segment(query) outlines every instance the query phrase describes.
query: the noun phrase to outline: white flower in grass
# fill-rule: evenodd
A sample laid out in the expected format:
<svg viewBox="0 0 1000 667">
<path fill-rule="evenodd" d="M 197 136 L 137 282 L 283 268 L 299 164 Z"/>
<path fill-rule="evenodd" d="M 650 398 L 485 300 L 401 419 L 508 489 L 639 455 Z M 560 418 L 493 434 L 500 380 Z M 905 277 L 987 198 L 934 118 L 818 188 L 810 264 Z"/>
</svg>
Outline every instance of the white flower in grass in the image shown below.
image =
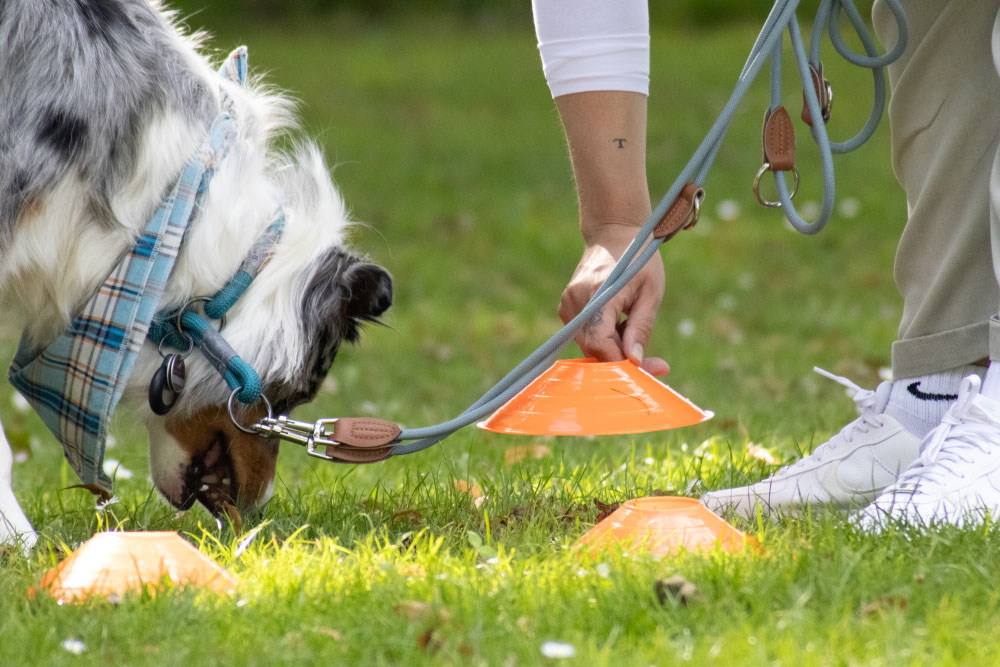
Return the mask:
<svg viewBox="0 0 1000 667">
<path fill-rule="evenodd" d="M 542 644 L 540 651 L 544 657 L 554 659 L 567 659 L 575 657 L 576 653 L 575 647 L 571 644 L 563 642 L 551 641 L 547 641 Z"/>
<path fill-rule="evenodd" d="M 19 393 L 15 392 L 12 396 L 12 404 L 15 410 L 22 413 L 28 412 L 31 408 L 29 402 Z"/>
<path fill-rule="evenodd" d="M 103 513 L 107 507 L 120 502 L 119 496 L 113 496 L 105 501 L 100 501 L 96 503 L 96 510 Z"/>
<path fill-rule="evenodd" d="M 847 197 L 840 201 L 837 208 L 839 214 L 845 218 L 852 219 L 858 216 L 861 209 L 861 205 L 859 200 L 853 197 Z"/>
<path fill-rule="evenodd" d="M 799 213 L 808 223 L 817 218 L 820 212 L 821 208 L 820 204 L 813 200 L 808 200 L 803 203 L 799 209 Z"/>
<path fill-rule="evenodd" d="M 68 652 L 76 655 L 80 655 L 86 650 L 86 646 L 83 641 L 74 638 L 70 638 L 62 641 L 62 648 Z"/>
<path fill-rule="evenodd" d="M 777 464 L 777 460 L 770 451 L 761 445 L 750 443 L 747 448 L 748 454 L 752 457 L 769 465 L 773 465 Z"/>
<path fill-rule="evenodd" d="M 720 220 L 729 221 L 737 220 L 741 216 L 742 212 L 740 204 L 736 201 L 731 199 L 724 199 L 719 202 L 716 207 L 716 215 Z"/>
<path fill-rule="evenodd" d="M 686 338 L 694 335 L 696 331 L 696 326 L 693 320 L 685 318 L 678 323 L 678 334 Z"/>
<path fill-rule="evenodd" d="M 610 576 L 611 570 L 610 566 L 606 563 L 599 563 L 595 568 L 598 575 L 603 578 L 607 578 Z"/>
<path fill-rule="evenodd" d="M 23 450 L 15 450 L 13 457 L 13 463 L 23 463 L 27 461 L 29 457 L 28 451 Z"/>
<path fill-rule="evenodd" d="M 131 479 L 133 476 L 133 472 L 121 465 L 120 461 L 113 459 L 107 459 L 104 461 L 103 468 L 105 474 L 120 479 Z"/>
<path fill-rule="evenodd" d="M 893 376 L 892 369 L 888 367 L 879 367 L 878 373 L 880 380 L 885 381 L 893 381 Z"/>
</svg>

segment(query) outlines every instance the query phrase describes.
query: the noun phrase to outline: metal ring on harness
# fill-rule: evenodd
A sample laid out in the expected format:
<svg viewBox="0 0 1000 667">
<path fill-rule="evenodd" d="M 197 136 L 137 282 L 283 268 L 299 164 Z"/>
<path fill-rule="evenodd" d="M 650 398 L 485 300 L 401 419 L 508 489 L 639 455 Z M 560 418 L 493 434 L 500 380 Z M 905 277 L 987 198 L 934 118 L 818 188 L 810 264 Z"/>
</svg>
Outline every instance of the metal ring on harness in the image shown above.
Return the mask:
<svg viewBox="0 0 1000 667">
<path fill-rule="evenodd" d="M 244 387 L 237 387 L 231 393 L 227 402 L 227 408 L 230 419 L 237 429 L 245 433 L 255 435 L 261 435 L 260 431 L 243 426 L 236 417 L 233 406 L 233 401 L 236 396 Z M 273 419 L 273 409 L 270 402 L 262 392 L 260 396 L 267 409 L 267 419 Z"/>
<path fill-rule="evenodd" d="M 175 319 L 175 324 L 178 332 L 183 332 L 182 318 L 192 304 L 200 302 L 208 303 L 208 302 L 212 301 L 212 297 L 202 296 L 195 297 L 187 301 L 182 308 L 178 310 Z M 220 323 L 218 331 L 220 331 L 226 326 L 226 317 L 224 314 L 219 320 Z"/>
<path fill-rule="evenodd" d="M 753 192 L 758 202 L 763 206 L 771 208 L 782 208 L 782 203 L 779 201 L 771 201 L 764 199 L 760 193 L 760 182 L 765 172 L 771 171 L 771 165 L 766 161 L 757 172 L 753 182 Z M 797 169 L 793 167 L 792 171 L 793 177 L 793 185 L 789 195 L 789 199 L 794 198 L 799 186 L 799 173 Z"/>
</svg>

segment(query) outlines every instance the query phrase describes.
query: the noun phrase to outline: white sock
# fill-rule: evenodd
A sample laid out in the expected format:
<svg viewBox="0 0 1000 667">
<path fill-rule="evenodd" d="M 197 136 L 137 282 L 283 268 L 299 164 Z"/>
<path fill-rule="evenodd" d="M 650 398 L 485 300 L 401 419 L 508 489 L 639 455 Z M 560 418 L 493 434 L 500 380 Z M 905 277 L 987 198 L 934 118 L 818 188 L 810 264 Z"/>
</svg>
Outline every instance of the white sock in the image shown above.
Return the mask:
<svg viewBox="0 0 1000 667">
<path fill-rule="evenodd" d="M 885 413 L 894 418 L 903 426 L 921 438 L 938 425 L 947 410 L 957 398 L 958 389 L 962 379 L 973 373 L 982 377 L 986 372 L 986 367 L 970 365 L 954 368 L 946 371 L 912 378 L 894 380 L 888 404 Z M 1000 389 L 1000 366 L 995 370 L 997 388 Z"/>
<path fill-rule="evenodd" d="M 984 377 L 980 392 L 983 395 L 995 400 L 1000 400 L 1000 362 L 995 361 L 991 361 Z"/>
</svg>

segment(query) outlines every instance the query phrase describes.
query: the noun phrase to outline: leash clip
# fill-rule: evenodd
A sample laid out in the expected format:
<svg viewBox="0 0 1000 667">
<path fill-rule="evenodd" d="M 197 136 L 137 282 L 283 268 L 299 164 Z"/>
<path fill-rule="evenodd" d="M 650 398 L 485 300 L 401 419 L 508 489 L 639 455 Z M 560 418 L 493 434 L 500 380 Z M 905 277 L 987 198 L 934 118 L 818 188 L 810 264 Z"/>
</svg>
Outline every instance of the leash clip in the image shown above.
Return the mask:
<svg viewBox="0 0 1000 667">
<path fill-rule="evenodd" d="M 308 455 L 332 462 L 336 458 L 321 450 L 316 447 L 335 447 L 343 444 L 332 438 L 333 433 L 326 428 L 335 425 L 339 420 L 338 418 L 322 419 L 315 422 L 307 422 L 292 419 L 284 414 L 277 417 L 268 416 L 251 427 L 257 434 L 266 437 L 277 438 L 283 441 L 305 446 Z"/>
</svg>

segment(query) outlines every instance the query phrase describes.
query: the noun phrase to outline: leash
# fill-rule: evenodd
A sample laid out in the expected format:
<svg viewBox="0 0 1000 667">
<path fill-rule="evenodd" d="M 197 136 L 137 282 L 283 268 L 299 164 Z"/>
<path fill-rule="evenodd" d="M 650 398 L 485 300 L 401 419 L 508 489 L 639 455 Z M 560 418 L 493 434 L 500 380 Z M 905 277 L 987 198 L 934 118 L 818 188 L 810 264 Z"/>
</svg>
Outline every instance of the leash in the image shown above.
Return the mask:
<svg viewBox="0 0 1000 667">
<path fill-rule="evenodd" d="M 908 39 L 906 16 L 898 0 L 885 0 L 897 23 L 898 41 L 889 52 L 880 55 L 862 17 L 851 0 L 822 0 L 814 24 L 807 54 L 795 13 L 800 0 L 776 1 L 740 73 L 734 91 L 700 146 L 641 228 L 612 271 L 581 312 L 461 414 L 449 421 L 423 428 L 403 429 L 388 421 L 376 419 L 338 418 L 307 422 L 271 414 L 248 427 L 240 424 L 234 413 L 230 396 L 230 416 L 240 430 L 305 446 L 309 455 L 327 460 L 354 462 L 365 453 L 373 461 L 421 451 L 497 410 L 549 367 L 579 329 L 628 283 L 668 239 L 697 223 L 705 192 L 702 186 L 723 142 L 737 108 L 766 62 L 770 60 L 770 105 L 766 113 L 762 138 L 764 160 L 754 179 L 753 190 L 762 206 L 781 208 L 791 225 L 802 234 L 816 234 L 824 228 L 832 214 L 835 195 L 833 154 L 854 151 L 872 136 L 884 112 L 886 93 L 884 68 L 902 54 Z M 787 30 L 803 91 L 802 119 L 809 127 L 820 154 L 823 196 L 817 218 L 810 222 L 803 219 L 792 202 L 799 178 L 794 159 L 794 126 L 781 98 L 782 34 Z M 831 142 L 825 126 L 832 112 L 832 88 L 825 78 L 819 55 L 825 29 L 835 50 L 850 63 L 873 71 L 874 103 L 869 120 L 855 136 L 843 142 Z M 842 38 L 839 22 L 844 10 L 864 49 L 864 54 L 854 52 Z M 778 201 L 767 201 L 760 193 L 760 182 L 768 171 L 773 174 Z M 790 190 L 784 176 L 791 170 L 794 182 Z"/>
<path fill-rule="evenodd" d="M 898 0 L 885 0 L 897 24 L 897 42 L 887 53 L 879 54 L 874 40 L 852 0 L 821 0 L 806 50 L 795 14 L 800 0 L 776 0 L 742 68 L 730 98 L 706 136 L 604 282 L 581 312 L 456 418 L 425 428 L 402 428 L 391 422 L 373 418 L 335 418 L 309 422 L 294 420 L 285 415 L 274 416 L 268 403 L 268 417 L 246 427 L 240 423 L 233 409 L 233 394 L 229 402 L 229 416 L 240 430 L 305 446 L 308 454 L 326 460 L 345 462 L 372 462 L 425 450 L 458 430 L 479 421 L 501 407 L 556 361 L 561 350 L 571 342 L 577 331 L 611 300 L 666 242 L 683 229 L 689 229 L 697 223 L 705 193 L 703 185 L 719 151 L 739 105 L 766 62 L 770 61 L 770 104 L 766 112 L 762 135 L 763 161 L 753 180 L 753 191 L 760 205 L 781 209 L 791 225 L 802 234 L 816 234 L 824 228 L 832 215 L 835 196 L 833 155 L 854 151 L 871 137 L 883 116 L 886 99 L 885 67 L 902 55 L 908 40 L 906 15 Z M 833 91 L 825 76 L 819 53 L 825 31 L 838 54 L 853 65 L 872 70 L 875 102 L 868 120 L 855 136 L 840 142 L 830 140 L 825 126 L 831 115 Z M 782 45 L 786 30 L 803 90 L 802 118 L 819 150 L 822 180 L 822 202 L 815 220 L 805 221 L 792 202 L 800 177 L 795 165 L 795 141 L 792 120 L 782 103 Z M 839 24 L 843 11 L 860 41 L 865 53 L 856 53 L 844 41 Z M 761 180 L 770 172 L 779 198 L 775 201 L 765 200 L 760 191 Z M 785 178 L 789 171 L 794 179 L 790 189 Z"/>
</svg>

